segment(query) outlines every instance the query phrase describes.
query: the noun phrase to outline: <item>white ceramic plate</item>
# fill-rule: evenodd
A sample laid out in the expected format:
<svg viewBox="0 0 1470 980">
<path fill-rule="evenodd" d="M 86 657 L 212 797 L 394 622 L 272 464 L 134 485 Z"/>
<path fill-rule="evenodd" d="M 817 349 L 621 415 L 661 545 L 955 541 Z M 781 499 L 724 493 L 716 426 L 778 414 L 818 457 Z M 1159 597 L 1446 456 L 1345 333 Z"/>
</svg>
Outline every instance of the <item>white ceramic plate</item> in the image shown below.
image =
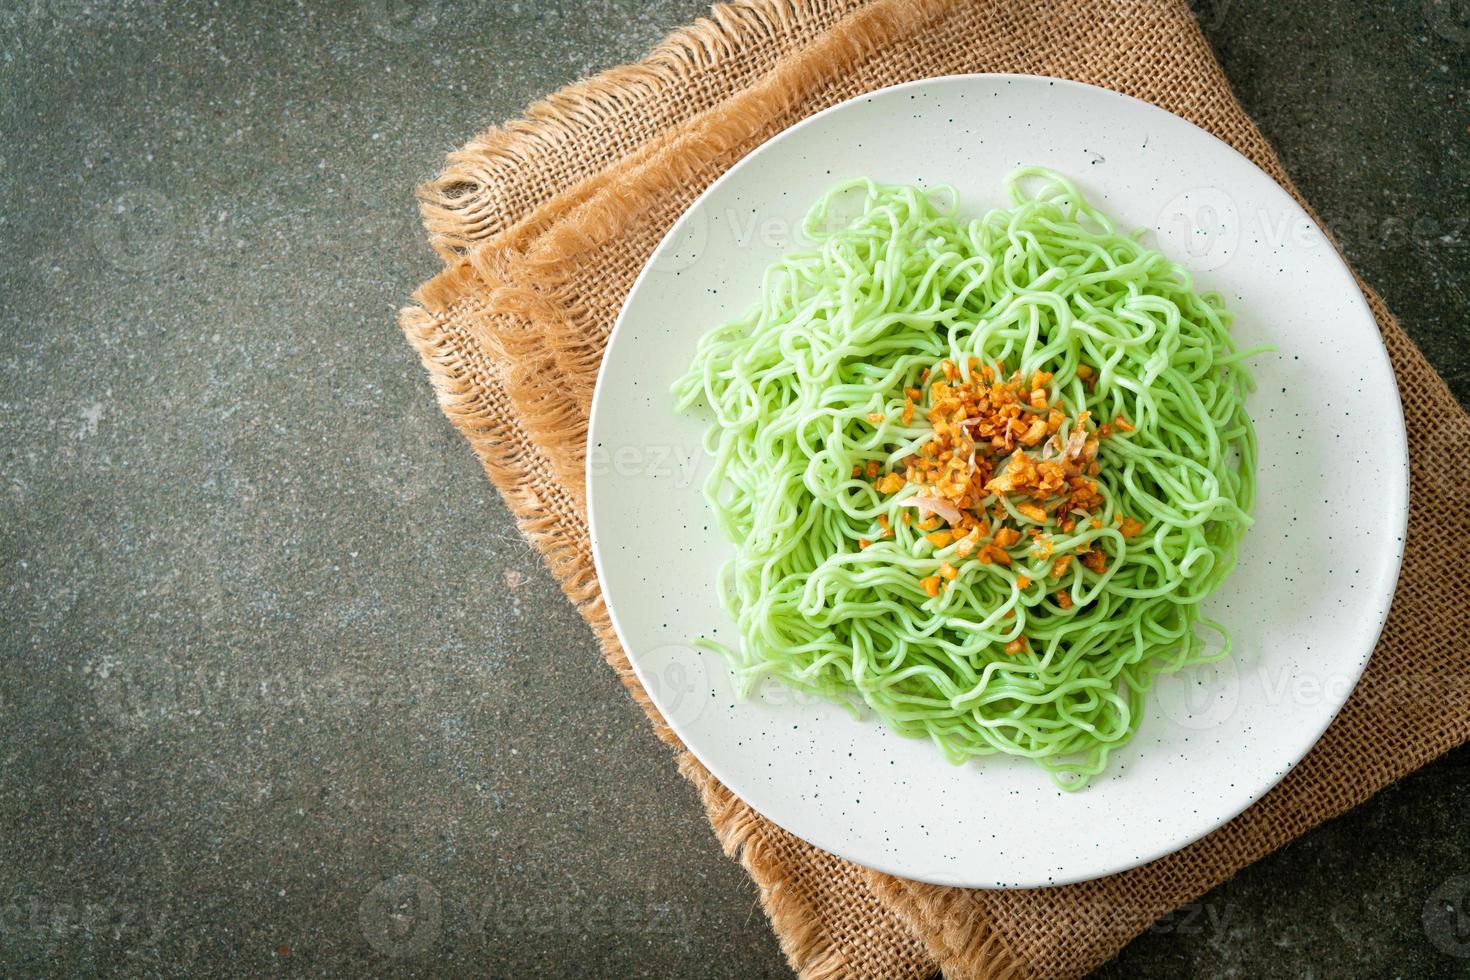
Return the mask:
<svg viewBox="0 0 1470 980">
<path fill-rule="evenodd" d="M 1407 511 L 1407 454 L 1397 389 L 1374 321 L 1342 260 L 1315 225 L 1279 186 L 1229 146 L 1162 109 L 1106 90 L 1037 77 L 988 75 L 930 79 L 867 95 L 807 119 L 759 148 L 709 189 L 672 230 L 632 289 L 608 347 L 592 412 L 588 474 L 589 506 L 598 571 L 615 626 L 645 687 L 685 743 L 713 773 L 751 806 L 796 835 L 858 863 L 913 879 L 978 887 L 1029 887 L 1077 881 L 1117 872 L 1172 852 L 1218 827 L 1271 789 L 1312 747 L 1355 685 L 1381 630 L 1399 569 Z M 1278 349 L 1252 361 L 1260 387 L 1248 403 L 1260 440 L 1258 521 L 1246 536 L 1235 574 L 1204 610 L 1230 627 L 1239 646 L 1232 659 L 1160 682 L 1137 737 L 1080 793 L 1063 793 L 1030 762 L 994 756 L 953 768 L 930 743 L 896 737 L 870 716 L 861 720 L 771 683 L 756 701 L 736 703 L 723 661 L 689 645 L 700 633 L 734 641 L 734 626 L 717 602 L 714 579 L 733 547 L 716 533 L 699 488 L 707 470 L 699 421 L 673 414 L 668 388 L 689 364 L 699 337 L 756 301 L 764 267 L 800 244 L 793 235 L 805 210 L 828 186 L 848 177 L 956 186 L 967 215 L 1006 203 L 1001 178 L 1021 164 L 1040 164 L 1068 174 L 1119 226 L 1151 229 L 1157 245 L 1196 272 L 1198 286 L 1224 294 L 1242 346 L 1267 341 Z"/>
</svg>

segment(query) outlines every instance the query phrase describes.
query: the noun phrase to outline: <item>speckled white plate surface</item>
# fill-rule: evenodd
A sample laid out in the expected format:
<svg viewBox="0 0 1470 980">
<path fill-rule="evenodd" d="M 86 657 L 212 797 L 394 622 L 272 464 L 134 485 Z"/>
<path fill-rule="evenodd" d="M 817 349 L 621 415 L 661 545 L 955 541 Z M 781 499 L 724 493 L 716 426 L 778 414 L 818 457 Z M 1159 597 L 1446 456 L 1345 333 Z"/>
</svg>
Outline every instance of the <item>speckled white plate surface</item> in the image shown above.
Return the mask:
<svg viewBox="0 0 1470 980">
<path fill-rule="evenodd" d="M 1407 511 L 1407 455 L 1397 390 L 1376 326 L 1345 265 L 1315 225 L 1278 185 L 1226 144 L 1157 107 L 1098 88 L 1027 76 L 963 76 L 915 82 L 859 98 L 810 118 L 762 146 L 709 189 L 672 230 L 636 283 L 611 338 L 592 410 L 588 478 L 594 554 L 613 622 L 644 685 L 684 742 L 736 794 L 788 831 L 853 861 L 912 879 L 979 887 L 1026 887 L 1065 883 L 1117 872 L 1174 851 L 1221 825 L 1268 791 L 1314 744 L 1355 685 L 1380 632 L 1397 578 Z M 956 186 L 967 215 L 1006 203 L 1001 178 L 1022 163 L 1066 172 L 1123 228 L 1149 228 L 1157 245 L 1195 271 L 1199 287 L 1220 291 L 1236 314 L 1235 333 L 1244 346 L 1266 341 L 1278 349 L 1252 362 L 1260 387 L 1248 403 L 1260 440 L 1258 521 L 1244 539 L 1238 569 L 1205 610 L 1231 628 L 1239 647 L 1229 660 L 1160 682 L 1137 737 L 1085 791 L 1064 794 L 1034 764 L 996 756 L 953 768 L 929 743 L 894 736 L 871 716 L 856 721 L 834 707 L 769 684 L 757 701 L 736 703 L 723 660 L 689 645 L 696 634 L 735 641 L 733 624 L 717 602 L 714 579 L 733 547 L 715 532 L 699 488 L 707 469 L 699 422 L 673 413 L 668 386 L 687 368 L 699 337 L 756 301 L 764 267 L 800 244 L 794 233 L 807 206 L 834 182 L 855 177 Z"/>
</svg>

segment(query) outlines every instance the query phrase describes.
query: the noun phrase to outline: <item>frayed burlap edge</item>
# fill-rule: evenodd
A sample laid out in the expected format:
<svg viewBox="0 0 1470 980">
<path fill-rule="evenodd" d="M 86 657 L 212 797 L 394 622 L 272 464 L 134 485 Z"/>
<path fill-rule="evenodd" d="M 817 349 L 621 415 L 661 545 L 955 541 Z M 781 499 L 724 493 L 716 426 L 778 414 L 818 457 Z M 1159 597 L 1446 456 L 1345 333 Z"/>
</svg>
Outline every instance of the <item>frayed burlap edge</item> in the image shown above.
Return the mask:
<svg viewBox="0 0 1470 980">
<path fill-rule="evenodd" d="M 567 189 L 555 169 L 555 161 L 571 144 L 595 143 L 606 162 L 620 161 L 640 147 L 625 141 L 622 121 L 630 111 L 648 113 L 661 97 L 686 89 L 697 75 L 717 65 L 736 74 L 727 82 L 738 87 L 746 77 L 762 73 L 769 65 L 756 57 L 747 64 L 730 66 L 750 51 L 765 51 L 776 57 L 802 42 L 803 36 L 830 26 L 856 6 L 852 0 L 813 0 L 799 5 L 791 0 L 750 0 L 715 5 L 708 16 L 672 33 L 640 62 L 614 68 L 568 86 L 528 107 L 522 117 L 482 132 L 448 156 L 444 170 L 418 189 L 422 218 L 432 246 L 450 266 L 475 246 L 506 230 L 499 216 L 526 213 L 525 200 L 536 201 Z M 697 99 L 674 99 L 672 105 L 660 108 L 669 126 L 682 121 L 690 107 L 703 108 Z M 521 190 L 523 180 L 534 185 Z"/>
<path fill-rule="evenodd" d="M 882 46 L 951 9 L 955 0 L 882 0 L 858 9 L 786 59 L 750 87 L 692 117 L 674 138 L 661 137 L 651 146 L 601 175 L 615 174 L 615 179 L 586 182 L 536 209 L 537 232 L 529 238 L 518 229 L 478 249 L 426 286 L 421 299 L 439 296 L 444 283 L 461 283 L 466 265 L 486 282 L 489 301 L 484 316 L 522 323 L 522 328 L 486 325 L 481 317 L 467 317 L 478 339 L 504 356 L 502 382 L 520 412 L 520 423 L 539 445 L 562 445 L 568 433 L 585 427 L 590 394 L 552 400 L 539 397 L 534 388 L 555 370 L 591 379 L 600 367 L 601 351 L 589 348 L 565 318 L 581 308 L 581 298 L 563 286 L 568 264 L 613 236 L 640 212 L 640 199 L 662 183 L 692 184 L 700 179 L 699 166 L 738 147 L 757 124 L 794 116 L 799 103 L 834 74 L 857 65 Z M 578 451 L 558 454 L 550 461 L 558 483 L 583 495 L 583 453 Z M 615 99 L 619 93 L 610 90 L 601 97 Z"/>
</svg>

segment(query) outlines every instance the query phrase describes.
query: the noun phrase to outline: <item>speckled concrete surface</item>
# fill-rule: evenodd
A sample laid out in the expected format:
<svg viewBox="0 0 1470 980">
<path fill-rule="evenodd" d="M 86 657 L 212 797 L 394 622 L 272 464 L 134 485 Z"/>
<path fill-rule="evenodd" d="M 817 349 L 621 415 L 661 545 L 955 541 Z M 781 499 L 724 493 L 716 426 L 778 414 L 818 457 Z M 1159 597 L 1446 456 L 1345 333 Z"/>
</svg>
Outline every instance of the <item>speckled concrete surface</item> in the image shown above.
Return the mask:
<svg viewBox="0 0 1470 980">
<path fill-rule="evenodd" d="M 541 976 L 783 976 L 788 973 L 743 874 L 719 854 L 696 803 L 447 422 L 394 324 L 393 309 L 438 264 L 423 244 L 410 191 L 464 137 L 574 77 L 632 58 L 702 8 L 696 1 L 490 4 L 459 0 L 291 6 L 92 0 L 21 0 L 0 6 L 0 746 L 0 974 L 359 974 Z M 1197 11 L 1242 97 L 1368 279 L 1380 287 L 1463 401 L 1469 399 L 1470 11 L 1452 0 L 1411 3 L 1220 1 Z M 1104 976 L 1461 976 L 1470 974 L 1470 933 L 1445 909 L 1470 888 L 1470 753 L 1459 751 L 1253 868 L 1132 944 Z"/>
</svg>

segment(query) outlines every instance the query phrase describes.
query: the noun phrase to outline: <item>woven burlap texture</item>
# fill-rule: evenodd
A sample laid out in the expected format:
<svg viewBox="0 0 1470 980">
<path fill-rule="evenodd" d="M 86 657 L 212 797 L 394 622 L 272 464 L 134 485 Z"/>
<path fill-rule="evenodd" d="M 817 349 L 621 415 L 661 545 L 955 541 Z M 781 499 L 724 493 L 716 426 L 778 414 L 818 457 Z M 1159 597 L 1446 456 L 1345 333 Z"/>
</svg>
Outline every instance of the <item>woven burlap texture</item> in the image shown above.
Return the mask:
<svg viewBox="0 0 1470 980">
<path fill-rule="evenodd" d="M 421 193 L 427 230 L 448 268 L 420 289 L 401 324 L 428 369 L 444 412 L 467 437 L 529 537 L 597 635 L 609 662 L 678 757 L 680 770 L 698 788 L 721 844 L 749 870 L 791 965 L 804 977 L 920 977 L 941 968 L 948 977 L 1080 976 L 1108 959 L 1158 917 L 1470 737 L 1466 636 L 1470 631 L 1470 421 L 1374 292 L 1364 289 L 1394 363 L 1408 426 L 1413 482 L 1406 557 L 1392 613 L 1364 679 L 1316 748 L 1277 787 L 1232 822 L 1180 852 L 1129 872 L 1067 887 L 1021 891 L 964 890 L 908 882 L 844 862 L 780 830 L 739 801 L 683 749 L 641 690 L 609 624 L 591 562 L 584 506 L 583 469 L 587 415 L 606 336 L 637 273 L 668 227 L 706 186 L 762 141 L 817 110 L 885 85 L 944 74 L 1005 71 L 1065 77 L 1134 95 L 1186 118 L 1230 142 L 1295 194 L 1275 154 L 1241 109 L 1184 3 L 1116 0 L 1071 3 L 904 0 L 845 2 L 746 0 L 672 36 L 646 59 L 570 87 L 529 110 L 525 118 L 474 138 Z"/>
</svg>

